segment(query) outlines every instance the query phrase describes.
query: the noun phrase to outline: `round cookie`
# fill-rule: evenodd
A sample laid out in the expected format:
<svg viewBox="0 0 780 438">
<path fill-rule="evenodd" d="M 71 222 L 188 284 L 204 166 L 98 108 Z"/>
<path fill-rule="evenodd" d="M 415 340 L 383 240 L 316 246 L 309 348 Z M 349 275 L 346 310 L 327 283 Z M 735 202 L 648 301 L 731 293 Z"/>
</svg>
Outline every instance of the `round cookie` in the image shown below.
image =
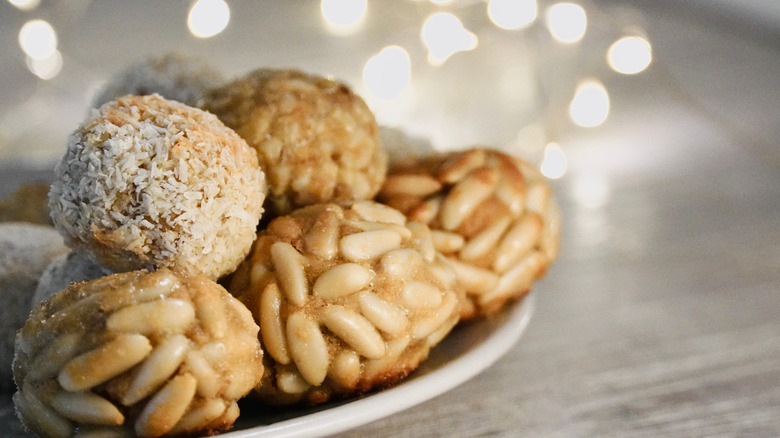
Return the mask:
<svg viewBox="0 0 780 438">
<path fill-rule="evenodd" d="M 0 308 L 0 391 L 12 388 L 11 364 L 13 356 L 15 332 L 22 327 L 29 312 L 38 279 L 41 273 L 54 258 L 68 251 L 59 235 L 53 227 L 26 223 L 0 222 L 0 298 L 3 304 Z"/>
<path fill-rule="evenodd" d="M 378 191 L 386 174 L 387 156 L 380 143 L 376 120 L 364 101 L 345 85 L 337 81 L 292 70 L 278 70 L 260 69 L 248 74 L 208 93 L 204 99 L 202 107 L 218 116 L 228 126 L 237 131 L 257 152 L 260 163 L 268 178 L 270 211 L 278 215 L 285 214 L 296 208 L 317 203 L 349 201 L 355 199 L 371 199 Z"/>
<path fill-rule="evenodd" d="M 93 99 L 92 105 L 96 108 L 116 98 L 127 95 L 148 95 L 156 93 L 168 99 L 178 101 L 191 106 L 196 106 L 203 96 L 206 90 L 220 85 L 223 81 L 222 74 L 201 61 L 175 53 L 146 57 L 116 73 L 110 77 Z"/>
<path fill-rule="evenodd" d="M 266 352 L 266 374 L 254 394 L 271 404 L 301 402 L 313 404 L 390 385 L 413 371 L 458 321 L 460 299 L 453 290 L 454 278 L 431 266 L 434 254 L 429 231 L 424 224 L 406 222 L 401 213 L 386 206 L 369 201 L 358 201 L 351 205 L 319 204 L 297 210 L 289 215 L 276 218 L 260 234 L 251 254 L 233 276 L 228 289 L 251 309 L 261 328 L 261 341 Z"/>
<path fill-rule="evenodd" d="M 410 220 L 430 225 L 436 250 L 443 255 L 441 259 L 452 267 L 459 283 L 466 291 L 467 300 L 462 317 L 466 319 L 495 312 L 510 300 L 519 298 L 528 293 L 534 281 L 543 276 L 548 266 L 557 257 L 560 229 L 560 214 L 552 196 L 552 189 L 541 174 L 528 163 L 495 150 L 475 148 L 467 151 L 442 154 L 400 162 L 391 170 L 378 198 L 405 213 Z"/>
<path fill-rule="evenodd" d="M 240 412 L 236 401 L 255 387 L 263 372 L 262 353 L 257 337 L 258 328 L 248 310 L 219 285 L 200 274 L 162 269 L 154 272 L 138 271 L 112 275 L 88 282 L 74 284 L 34 309 L 17 338 L 13 374 L 18 390 L 13 397 L 18 416 L 29 429 L 42 436 L 71 436 L 77 432 L 97 435 L 155 437 L 163 435 L 205 435 L 230 428 Z"/>
<path fill-rule="evenodd" d="M 49 205 L 54 223 L 70 248 L 91 252 L 99 264 L 117 272 L 146 268 L 181 266 L 195 268 L 214 279 L 233 271 L 250 249 L 261 214 L 265 191 L 264 175 L 257 163 L 256 154 L 237 134 L 222 124 L 214 115 L 156 95 L 146 96 L 128 96 L 109 102 L 96 111 L 69 137 L 67 151 L 55 169 L 56 177 L 49 194 Z"/>
</svg>

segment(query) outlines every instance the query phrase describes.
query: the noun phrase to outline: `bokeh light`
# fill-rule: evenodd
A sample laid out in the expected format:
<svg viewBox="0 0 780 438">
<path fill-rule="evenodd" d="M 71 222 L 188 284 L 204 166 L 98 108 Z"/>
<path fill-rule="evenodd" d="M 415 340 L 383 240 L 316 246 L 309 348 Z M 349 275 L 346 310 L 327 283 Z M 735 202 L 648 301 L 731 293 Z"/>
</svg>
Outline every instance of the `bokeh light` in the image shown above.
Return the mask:
<svg viewBox="0 0 780 438">
<path fill-rule="evenodd" d="M 370 92 L 375 96 L 382 99 L 393 99 L 399 96 L 409 84 L 411 79 L 411 61 L 408 52 L 403 48 L 396 45 L 384 47 L 377 55 L 370 58 L 366 63 L 363 72 L 363 79 Z"/>
<path fill-rule="evenodd" d="M 40 0 L 8 0 L 10 4 L 14 6 L 23 11 L 27 11 L 31 10 L 35 8 L 40 4 Z"/>
<path fill-rule="evenodd" d="M 352 33 L 358 29 L 364 20 L 367 10 L 368 5 L 367 0 L 321 0 L 320 7 L 323 18 L 331 31 L 338 34 L 348 34 Z"/>
<path fill-rule="evenodd" d="M 199 38 L 207 38 L 212 37 L 222 32 L 227 26 L 230 20 L 230 8 L 224 0 L 197 0 L 190 9 L 187 20 L 188 28 L 191 34 Z"/>
<path fill-rule="evenodd" d="M 569 106 L 569 114 L 573 122 L 577 125 L 583 127 L 595 127 L 600 125 L 607 119 L 610 109 L 610 100 L 606 89 L 601 82 L 595 79 L 586 79 L 579 83 L 575 91 L 574 96 Z"/>
<path fill-rule="evenodd" d="M 543 160 L 540 166 L 540 170 L 545 177 L 552 179 L 556 179 L 561 177 L 566 173 L 567 167 L 567 158 L 559 144 L 550 141 L 545 147 Z"/>
<path fill-rule="evenodd" d="M 19 43 L 22 49 L 27 56 L 34 59 L 46 59 L 53 55 L 57 50 L 57 46 L 58 42 L 56 33 L 53 27 L 46 21 L 40 19 L 36 19 L 27 22 L 23 25 L 19 33 Z"/>
<path fill-rule="evenodd" d="M 537 0 L 489 0 L 487 7 L 488 16 L 493 23 L 500 28 L 509 30 L 520 29 L 529 26 L 536 19 L 538 12 Z"/>
<path fill-rule="evenodd" d="M 571 187 L 573 198 L 578 204 L 586 208 L 593 209 L 600 208 L 607 204 L 611 196 L 611 189 L 608 182 L 602 174 L 589 173 L 587 174 L 579 175 L 575 178 Z"/>
<path fill-rule="evenodd" d="M 649 42 L 643 38 L 636 36 L 628 36 L 619 39 L 612 44 L 608 50 L 607 55 L 607 60 L 610 67 L 617 72 L 624 74 L 634 74 L 642 72 L 649 66 L 652 61 L 652 48 Z"/>
<path fill-rule="evenodd" d="M 586 32 L 587 26 L 587 16 L 585 11 L 581 6 L 574 3 L 558 3 L 548 8 L 546 15 L 546 25 L 553 38 L 560 42 L 569 44 L 581 41 Z"/>
<path fill-rule="evenodd" d="M 29 70 L 41 79 L 48 80 L 52 79 L 58 75 L 62 69 L 63 63 L 63 59 L 61 53 L 55 49 L 55 52 L 49 57 L 41 59 L 37 59 L 30 57 L 26 57 L 26 63 Z"/>
<path fill-rule="evenodd" d="M 422 40 L 428 49 L 428 60 L 431 65 L 441 65 L 451 56 L 458 52 L 472 50 L 476 48 L 478 44 L 478 39 L 476 35 L 466 29 L 458 18 L 454 14 L 442 12 L 431 15 L 424 23 L 421 33 Z"/>
</svg>

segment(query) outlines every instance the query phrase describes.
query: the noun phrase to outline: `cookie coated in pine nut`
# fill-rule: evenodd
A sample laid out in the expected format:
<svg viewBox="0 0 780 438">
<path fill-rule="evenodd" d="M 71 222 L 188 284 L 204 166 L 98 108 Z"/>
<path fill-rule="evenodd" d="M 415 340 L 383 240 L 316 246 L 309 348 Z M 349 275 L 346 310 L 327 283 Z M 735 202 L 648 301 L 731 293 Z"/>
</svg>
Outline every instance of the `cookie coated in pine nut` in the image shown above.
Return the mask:
<svg viewBox="0 0 780 438">
<path fill-rule="evenodd" d="M 357 201 L 351 205 L 317 204 L 274 219 L 259 235 L 251 254 L 233 276 L 228 290 L 246 304 L 260 326 L 260 336 L 266 355 L 266 373 L 254 394 L 267 403 L 280 404 L 300 402 L 313 404 L 390 385 L 403 378 L 417 366 L 458 321 L 460 299 L 453 289 L 454 276 L 441 273 L 431 265 L 434 253 L 429 230 L 424 224 L 407 223 L 401 212 L 371 201 Z"/>
<path fill-rule="evenodd" d="M 387 156 L 380 143 L 376 120 L 366 103 L 346 85 L 334 80 L 293 70 L 258 69 L 207 93 L 201 107 L 215 114 L 256 149 L 261 166 L 265 171 L 269 186 L 269 210 L 276 215 L 286 214 L 296 208 L 317 203 L 349 201 L 355 199 L 372 199 L 379 189 L 387 170 Z"/>
<path fill-rule="evenodd" d="M 43 437 L 57 437 L 85 433 L 100 436 L 135 436 L 146 437 L 203 435 L 229 429 L 239 414 L 237 402 L 257 384 L 263 374 L 262 353 L 257 337 L 258 328 L 247 308 L 216 283 L 200 274 L 161 269 L 155 272 L 137 271 L 111 275 L 87 282 L 76 283 L 36 307 L 17 336 L 14 364 L 14 377 L 18 390 L 13 397 L 17 413 L 27 428 Z"/>
<path fill-rule="evenodd" d="M 163 267 L 195 268 L 213 279 L 232 272 L 248 252 L 254 239 L 265 196 L 264 174 L 258 165 L 256 155 L 247 143 L 210 113 L 155 95 L 145 96 L 126 96 L 109 102 L 92 112 L 85 122 L 69 137 L 65 154 L 55 169 L 56 178 L 49 191 L 49 206 L 53 222 L 71 248 L 91 253 L 99 264 L 116 272 Z"/>
<path fill-rule="evenodd" d="M 453 267 L 458 283 L 467 291 L 463 319 L 490 314 L 501 308 L 507 301 L 524 297 L 537 279 L 542 277 L 559 250 L 560 213 L 552 195 L 552 189 L 543 176 L 530 164 L 502 152 L 489 149 L 475 148 L 466 151 L 441 154 L 398 162 L 390 171 L 378 199 L 405 213 L 409 220 L 423 222 L 430 226 L 436 250 L 441 254 L 440 260 Z"/>
</svg>

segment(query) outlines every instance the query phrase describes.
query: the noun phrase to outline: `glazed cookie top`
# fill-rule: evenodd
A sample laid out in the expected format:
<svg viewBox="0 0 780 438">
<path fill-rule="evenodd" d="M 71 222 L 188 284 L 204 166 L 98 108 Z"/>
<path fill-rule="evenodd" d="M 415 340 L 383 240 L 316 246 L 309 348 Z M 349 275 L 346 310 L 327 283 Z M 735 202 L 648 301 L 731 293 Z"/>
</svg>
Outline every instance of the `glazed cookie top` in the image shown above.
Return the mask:
<svg viewBox="0 0 780 438">
<path fill-rule="evenodd" d="M 264 174 L 258 165 L 256 155 L 237 134 L 225 126 L 212 114 L 156 95 L 146 96 L 128 96 L 112 101 L 93 111 L 88 119 L 68 139 L 67 151 L 55 170 L 57 179 L 52 185 L 49 195 L 49 204 L 53 221 L 70 247 L 90 251 L 102 265 L 116 271 L 172 266 L 195 267 L 213 279 L 232 271 L 249 251 L 262 210 L 265 193 Z"/>
<path fill-rule="evenodd" d="M 386 175 L 387 157 L 380 143 L 377 124 L 373 114 L 363 100 L 344 84 L 330 79 L 293 70 L 278 70 L 260 69 L 212 91 L 206 95 L 202 107 L 216 114 L 228 126 L 234 129 L 257 151 L 261 167 L 265 170 L 269 184 L 269 200 L 275 214 L 285 214 L 296 208 L 321 202 L 340 202 L 355 199 L 370 199 L 377 193 Z"/>
</svg>

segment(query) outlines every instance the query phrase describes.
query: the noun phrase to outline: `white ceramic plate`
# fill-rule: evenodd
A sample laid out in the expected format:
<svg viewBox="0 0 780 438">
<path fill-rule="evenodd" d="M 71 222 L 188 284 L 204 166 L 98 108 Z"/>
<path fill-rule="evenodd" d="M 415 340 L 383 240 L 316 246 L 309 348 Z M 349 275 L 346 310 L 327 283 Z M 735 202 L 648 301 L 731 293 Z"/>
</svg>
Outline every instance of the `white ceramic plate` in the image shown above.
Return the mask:
<svg viewBox="0 0 780 438">
<path fill-rule="evenodd" d="M 310 409 L 281 409 L 276 412 L 269 412 L 267 407 L 243 404 L 241 416 L 235 429 L 219 437 L 240 438 L 269 438 L 316 437 L 338 433 L 376 420 L 416 405 L 452 389 L 475 376 L 493 364 L 517 342 L 527 326 L 535 307 L 535 297 L 532 293 L 523 300 L 513 304 L 503 311 L 491 317 L 460 325 L 440 344 L 434 348 L 428 360 L 402 383 L 392 388 L 356 399 L 333 403 Z"/>
</svg>

